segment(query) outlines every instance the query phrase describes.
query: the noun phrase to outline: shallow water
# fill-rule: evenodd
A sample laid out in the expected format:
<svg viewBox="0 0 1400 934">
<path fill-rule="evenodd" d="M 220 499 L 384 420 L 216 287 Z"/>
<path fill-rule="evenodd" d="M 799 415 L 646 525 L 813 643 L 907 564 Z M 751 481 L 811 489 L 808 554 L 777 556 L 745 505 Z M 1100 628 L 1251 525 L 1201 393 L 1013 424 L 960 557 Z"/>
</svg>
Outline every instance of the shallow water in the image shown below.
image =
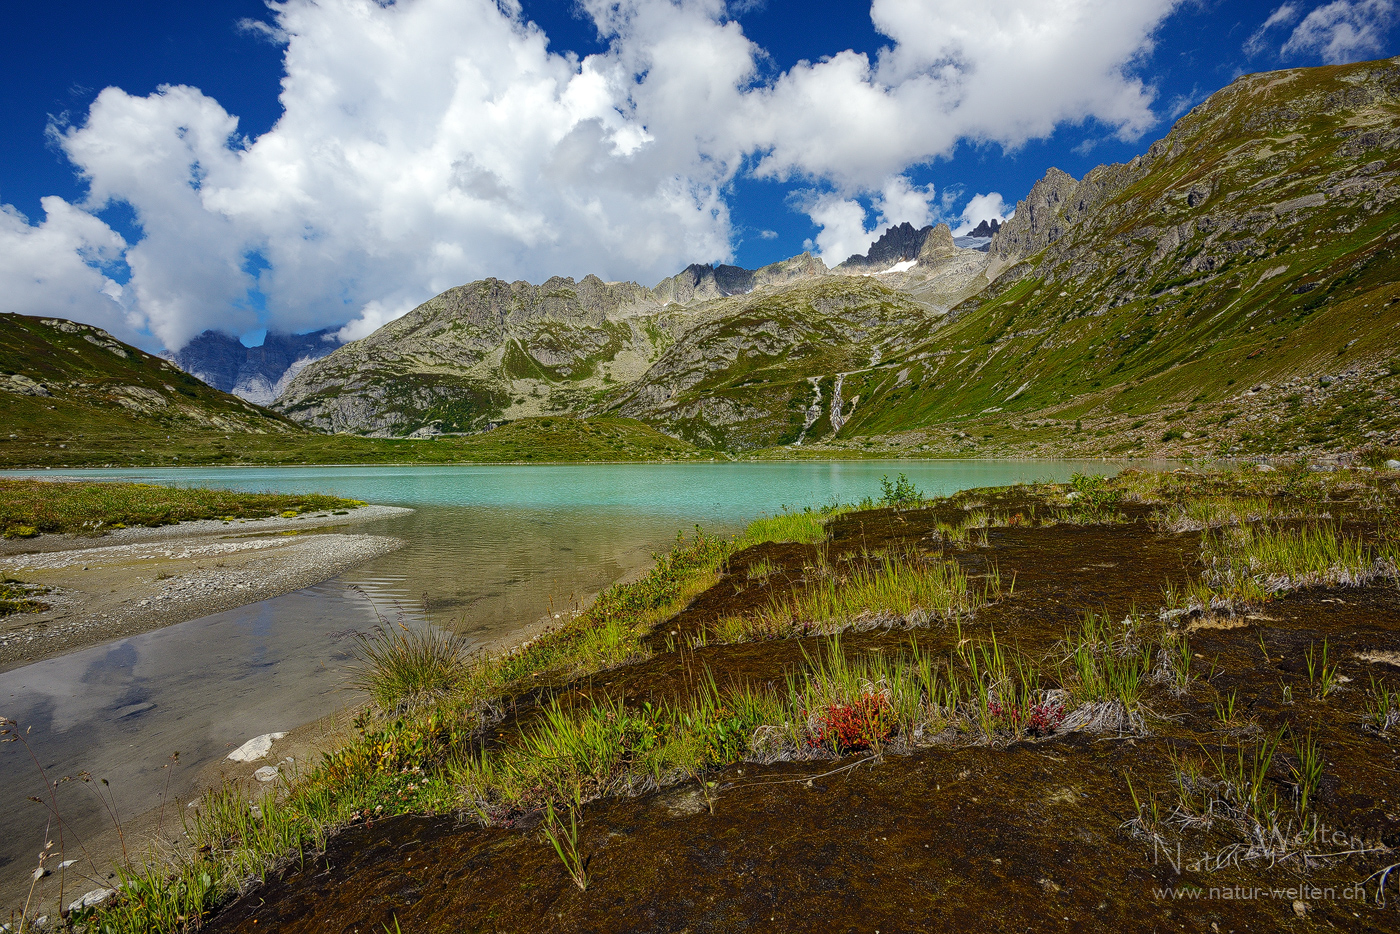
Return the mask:
<svg viewBox="0 0 1400 934">
<path fill-rule="evenodd" d="M 1112 472 L 1122 465 L 1091 461 L 961 461 L 885 463 L 862 461 L 743 464 L 411 467 L 232 468 L 42 472 L 250 490 L 332 493 L 382 504 L 411 506 L 415 513 L 357 526 L 355 530 L 400 536 L 409 546 L 316 587 L 0 674 L 0 713 L 21 723 L 51 779 L 86 771 L 108 780 L 122 815 L 156 807 L 168 776 L 170 795 L 188 796 L 193 774 L 251 736 L 312 721 L 353 700 L 341 687 L 352 642 L 343 634 L 401 614 L 456 628 L 484 645 L 508 642 L 514 631 L 644 566 L 682 530 L 696 525 L 728 534 L 761 513 L 879 496 L 881 476 L 903 472 L 929 496 L 972 487 L 1068 478 L 1074 471 Z M 17 744 L 0 747 L 0 884 L 7 892 L 28 871 L 43 840 L 46 811 L 25 797 L 43 792 L 36 769 Z M 111 823 L 90 789 L 68 784 L 61 800 L 70 839 L 96 833 Z M 180 764 L 170 776 L 163 767 L 178 749 Z"/>
<path fill-rule="evenodd" d="M 352 642 L 343 631 L 371 626 L 375 615 L 364 596 L 335 581 L 294 593 L 0 673 L 0 712 L 19 723 L 37 764 L 19 742 L 0 747 L 0 881 L 7 892 L 32 869 L 44 838 L 48 809 L 25 798 L 46 795 L 38 765 L 52 782 L 86 772 L 109 785 L 73 781 L 60 786 L 57 797 L 64 827 L 52 826 L 49 839 L 63 843 L 64 858 L 81 857 L 82 843 L 114 825 L 113 816 L 127 820 L 160 805 L 163 791 L 188 800 L 196 771 L 254 734 L 288 729 L 330 713 L 346 701 L 340 668 L 350 659 Z M 179 810 L 171 808 L 167 826 L 178 826 Z M 98 791 L 115 810 L 109 815 Z M 178 764 L 166 769 L 178 751 Z"/>
</svg>

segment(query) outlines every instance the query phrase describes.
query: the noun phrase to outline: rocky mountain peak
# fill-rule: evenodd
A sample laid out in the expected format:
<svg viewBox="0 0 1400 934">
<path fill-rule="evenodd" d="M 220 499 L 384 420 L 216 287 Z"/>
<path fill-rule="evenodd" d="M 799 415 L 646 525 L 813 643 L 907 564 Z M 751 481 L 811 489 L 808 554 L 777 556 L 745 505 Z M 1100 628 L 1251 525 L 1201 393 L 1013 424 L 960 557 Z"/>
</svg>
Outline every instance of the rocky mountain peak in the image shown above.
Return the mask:
<svg viewBox="0 0 1400 934">
<path fill-rule="evenodd" d="M 663 304 L 672 303 L 683 304 L 748 293 L 756 289 L 826 274 L 825 265 L 808 253 L 804 253 L 754 270 L 731 265 L 692 264 L 677 275 L 661 281 L 651 292 L 654 300 Z"/>
<path fill-rule="evenodd" d="M 915 258 L 922 264 L 929 265 L 946 259 L 956 254 L 957 250 L 952 233 L 948 225 L 941 223 L 932 227 L 924 228 L 924 237 Z"/>
<path fill-rule="evenodd" d="M 652 290 L 657 299 L 664 303 L 686 304 L 746 292 L 752 288 L 753 272 L 744 268 L 725 264 L 713 265 L 695 263 L 687 267 L 675 276 L 663 280 Z"/>
<path fill-rule="evenodd" d="M 853 254 L 836 268 L 844 269 L 886 268 L 897 263 L 917 259 L 924 242 L 933 227 L 916 228 L 906 221 L 898 225 L 889 227 L 871 246 L 866 254 Z"/>
<path fill-rule="evenodd" d="M 889 227 L 865 254 L 853 254 L 835 268 L 835 272 L 846 274 L 866 274 L 887 270 L 896 264 L 918 260 L 924 266 L 940 263 L 957 254 L 958 249 L 948 224 L 931 225 L 916 229 L 908 221 L 898 225 Z"/>
<path fill-rule="evenodd" d="M 1001 225 L 990 247 L 990 253 L 1003 258 L 1023 258 L 1034 254 L 1063 235 L 1066 226 L 1061 216 L 1064 205 L 1072 201 L 1078 182 L 1074 177 L 1052 166 L 1043 178 L 1037 181 L 1026 198 L 1019 202 L 1014 216 Z"/>
<path fill-rule="evenodd" d="M 992 237 L 998 232 L 1001 226 L 1001 222 L 996 219 L 989 220 L 983 219 L 975 228 L 965 235 L 966 236 L 979 238 Z"/>
</svg>

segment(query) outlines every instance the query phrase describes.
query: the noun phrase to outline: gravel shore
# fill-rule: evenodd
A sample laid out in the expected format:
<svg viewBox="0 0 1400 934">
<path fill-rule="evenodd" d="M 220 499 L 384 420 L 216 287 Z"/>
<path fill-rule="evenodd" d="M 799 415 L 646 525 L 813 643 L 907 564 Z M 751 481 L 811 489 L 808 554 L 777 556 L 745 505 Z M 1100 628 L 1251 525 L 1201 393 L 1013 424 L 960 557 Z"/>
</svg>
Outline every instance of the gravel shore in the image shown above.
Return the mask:
<svg viewBox="0 0 1400 934">
<path fill-rule="evenodd" d="M 366 506 L 341 515 L 319 514 L 290 519 L 189 522 L 163 528 L 119 530 L 99 539 L 55 534 L 20 542 L 6 542 L 0 558 L 0 574 L 51 590 L 36 598 L 49 606 L 46 610 L 0 618 L 0 672 L 86 646 L 197 618 L 303 588 L 337 575 L 362 562 L 404 546 L 397 538 L 338 532 L 301 533 L 328 526 L 364 522 L 410 511 L 394 507 Z"/>
</svg>

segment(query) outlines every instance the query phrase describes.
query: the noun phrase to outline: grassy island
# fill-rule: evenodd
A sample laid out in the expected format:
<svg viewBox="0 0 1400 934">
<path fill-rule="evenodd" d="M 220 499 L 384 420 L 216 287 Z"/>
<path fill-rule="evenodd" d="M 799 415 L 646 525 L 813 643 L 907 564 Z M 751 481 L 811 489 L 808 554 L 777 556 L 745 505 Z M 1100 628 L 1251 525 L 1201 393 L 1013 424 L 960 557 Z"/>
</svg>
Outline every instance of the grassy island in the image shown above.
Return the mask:
<svg viewBox="0 0 1400 934">
<path fill-rule="evenodd" d="M 0 533 L 6 538 L 25 538 L 44 533 L 68 533 L 97 536 L 112 530 L 135 526 L 158 527 L 186 521 L 206 519 L 248 519 L 318 511 L 349 510 L 365 503 L 322 494 L 249 493 L 203 488 L 179 488 L 140 483 L 85 481 L 58 481 L 0 478 Z"/>
</svg>

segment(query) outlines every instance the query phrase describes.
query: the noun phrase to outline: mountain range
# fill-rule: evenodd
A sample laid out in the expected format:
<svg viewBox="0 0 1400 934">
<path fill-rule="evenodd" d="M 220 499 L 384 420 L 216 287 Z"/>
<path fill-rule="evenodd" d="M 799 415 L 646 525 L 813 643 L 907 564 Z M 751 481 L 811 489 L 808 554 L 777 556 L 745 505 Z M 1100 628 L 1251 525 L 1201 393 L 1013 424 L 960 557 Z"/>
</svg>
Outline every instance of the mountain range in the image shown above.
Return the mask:
<svg viewBox="0 0 1400 934">
<path fill-rule="evenodd" d="M 986 224 L 957 239 L 946 226 L 891 226 L 867 251 L 831 268 L 807 253 L 756 270 L 696 264 L 655 285 L 557 277 L 540 284 L 485 279 L 449 289 L 363 339 L 335 347 L 327 334 L 269 336 L 261 349 L 207 331 L 176 358 L 215 386 L 270 401 L 276 416 L 237 401 L 218 403 L 218 419 L 243 418 L 251 431 L 290 427 L 383 438 L 434 438 L 559 417 L 632 419 L 692 446 L 736 454 L 858 451 L 879 454 L 1252 454 L 1400 445 L 1400 155 L 1400 59 L 1243 76 L 1186 114 L 1139 158 L 1096 168 L 1080 179 L 1051 168 L 1002 225 Z M 34 388 L 78 394 L 86 379 L 42 371 L 37 348 L 26 361 L 7 363 L 4 388 L 32 407 Z M 145 361 L 151 379 L 126 381 L 178 404 L 169 363 Z M 27 318 L 23 331 L 98 346 L 111 341 L 94 330 L 77 336 Z M 97 405 L 130 397 L 112 378 L 88 393 Z M 175 411 L 147 401 L 150 418 L 170 418 Z"/>
<path fill-rule="evenodd" d="M 1079 180 L 1052 168 L 1004 224 L 971 232 L 991 235 L 983 250 L 959 247 L 946 226 L 899 225 L 831 270 L 807 253 L 761 269 L 695 265 L 654 286 L 556 278 L 539 285 L 488 279 L 451 289 L 370 335 L 305 366 L 274 405 L 289 417 L 325 430 L 402 437 L 478 431 L 503 421 L 544 414 L 616 414 L 636 418 L 698 445 L 738 451 L 797 444 L 841 447 L 912 443 L 940 450 L 995 449 L 1013 425 L 1027 445 L 1081 426 L 1071 446 L 1151 452 L 1203 431 L 1208 410 L 1219 454 L 1276 443 L 1290 424 L 1322 420 L 1363 440 L 1394 435 L 1390 365 L 1397 348 L 1394 291 L 1400 65 L 1383 61 L 1246 76 L 1197 106 L 1142 155 L 1127 163 L 1100 166 Z M 1338 416 L 1329 401 L 1363 387 L 1380 391 Z"/>
<path fill-rule="evenodd" d="M 916 229 L 906 223 L 888 230 L 865 255 L 852 256 L 832 270 L 807 253 L 753 271 L 733 266 L 694 265 L 650 288 L 631 282 L 554 278 L 539 285 L 486 279 L 446 291 L 367 337 L 306 366 L 288 385 L 274 407 L 297 420 L 324 430 L 419 437 L 481 430 L 499 422 L 540 415 L 613 413 L 642 418 L 699 444 L 743 449 L 794 439 L 802 432 L 807 402 L 791 408 L 793 380 L 810 396 L 809 375 L 877 356 L 908 343 L 905 334 L 925 333 L 951 306 L 984 288 L 988 254 L 956 247 L 946 224 Z M 783 373 L 730 392 L 736 368 L 746 370 L 763 358 L 783 358 Z"/>
</svg>

